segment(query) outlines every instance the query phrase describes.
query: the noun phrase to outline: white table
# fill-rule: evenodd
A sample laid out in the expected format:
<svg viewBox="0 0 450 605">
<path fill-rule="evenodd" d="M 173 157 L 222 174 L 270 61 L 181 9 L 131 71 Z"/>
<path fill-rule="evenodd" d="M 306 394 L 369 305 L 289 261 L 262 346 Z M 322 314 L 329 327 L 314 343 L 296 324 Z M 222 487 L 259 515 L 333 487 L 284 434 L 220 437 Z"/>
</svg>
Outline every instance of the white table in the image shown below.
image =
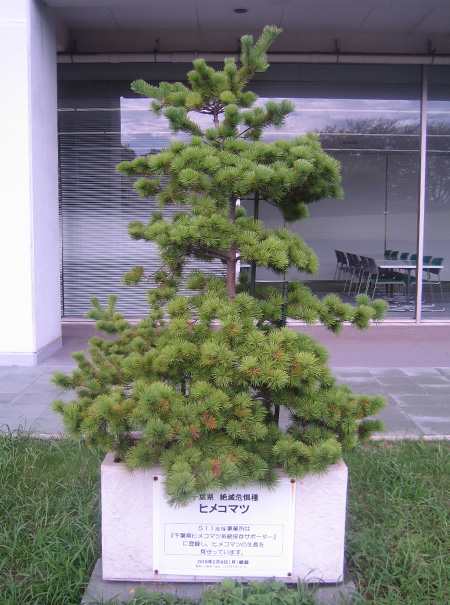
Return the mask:
<svg viewBox="0 0 450 605">
<path fill-rule="evenodd" d="M 407 277 L 407 305 L 410 306 L 411 302 L 411 272 L 417 269 L 417 261 L 400 260 L 384 259 L 379 260 L 375 260 L 377 266 L 381 269 L 402 270 L 406 271 Z M 434 269 L 438 269 L 443 268 L 443 265 L 434 265 L 430 263 L 423 263 L 423 270 Z"/>
</svg>

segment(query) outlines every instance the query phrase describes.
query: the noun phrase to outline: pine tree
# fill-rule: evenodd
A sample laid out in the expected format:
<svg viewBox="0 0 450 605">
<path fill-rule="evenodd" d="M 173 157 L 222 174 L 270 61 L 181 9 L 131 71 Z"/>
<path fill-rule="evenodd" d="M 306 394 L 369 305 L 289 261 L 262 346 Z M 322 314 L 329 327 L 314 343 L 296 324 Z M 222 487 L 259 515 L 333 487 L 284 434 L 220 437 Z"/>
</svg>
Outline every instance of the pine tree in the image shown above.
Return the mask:
<svg viewBox="0 0 450 605">
<path fill-rule="evenodd" d="M 77 391 L 77 399 L 66 404 L 61 401 L 54 403 L 70 433 L 83 436 L 91 446 L 114 451 L 130 470 L 162 464 L 166 472 L 166 496 L 173 505 L 186 504 L 200 492 L 256 482 L 269 485 L 277 481 L 277 467 L 297 478 L 308 472 L 322 472 L 361 440 L 382 427 L 380 422 L 366 419 L 384 407 L 383 398 L 354 394 L 347 386 L 337 385 L 327 364 L 328 352 L 311 337 L 281 326 L 284 315 L 311 323 L 319 321 L 336 333 L 345 321 L 363 330 L 385 314 L 385 304 L 360 295 L 355 308 L 331 294 L 320 301 L 303 283 L 290 283 L 287 304 L 279 290 L 269 287 L 253 298 L 237 283 L 236 266 L 242 260 L 284 274 L 290 266 L 309 274 L 317 271 L 318 258 L 299 236 L 285 229 L 266 229 L 262 222 L 248 216 L 237 200 L 257 194 L 277 206 L 287 222 L 307 218 L 307 205 L 326 197 L 341 197 L 339 163 L 323 151 L 315 134 L 265 144 L 261 139 L 266 127 L 280 128 L 293 107 L 289 101 L 267 102 L 264 107 L 256 105 L 257 95 L 245 89 L 255 73 L 268 69 L 266 50 L 281 30 L 267 26 L 255 44 L 251 36 L 243 36 L 240 68 L 233 59 L 225 59 L 223 71 L 216 71 L 199 58 L 188 75 L 188 84 L 163 82 L 157 87 L 140 80 L 132 84 L 133 90 L 151 99 L 151 111 L 166 118 L 173 133 L 189 133 L 190 143 L 175 139 L 163 152 L 119 164 L 118 171 L 135 180 L 134 186 L 141 197 L 156 196 L 162 207 L 169 204 L 184 208 L 169 221 L 154 212 L 149 223 L 134 222 L 129 225 L 130 238 L 158 243 L 162 267 L 152 276 L 157 286 L 148 292 L 150 314 L 134 326 L 115 310 L 115 296 L 104 309 L 96 298 L 88 316 L 96 320 L 96 328 L 116 335 L 114 340 L 91 339 L 88 359 L 83 353 L 73 354 L 79 368 L 70 376 L 55 374 L 55 384 Z M 194 271 L 184 286 L 193 291 L 190 297 L 176 293 L 184 264 L 188 258 L 221 260 L 226 268 L 226 280 Z M 134 285 L 147 277 L 144 267 L 135 267 L 124 276 L 124 284 Z M 277 406 L 284 406 L 290 413 L 289 425 L 283 430 L 277 425 Z M 210 127 L 204 130 L 195 122 L 196 113 L 210 116 Z"/>
</svg>

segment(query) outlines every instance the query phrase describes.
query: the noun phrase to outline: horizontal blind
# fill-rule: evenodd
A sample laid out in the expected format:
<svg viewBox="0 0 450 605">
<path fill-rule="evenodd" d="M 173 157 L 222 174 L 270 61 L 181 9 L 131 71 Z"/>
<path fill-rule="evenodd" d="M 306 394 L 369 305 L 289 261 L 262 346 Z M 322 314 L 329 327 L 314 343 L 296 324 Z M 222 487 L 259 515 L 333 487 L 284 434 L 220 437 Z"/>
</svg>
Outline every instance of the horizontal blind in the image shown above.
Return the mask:
<svg viewBox="0 0 450 605">
<path fill-rule="evenodd" d="M 120 110 L 95 108 L 87 109 L 69 108 L 66 101 L 65 108 L 59 111 L 60 216 L 62 265 L 61 269 L 62 297 L 62 313 L 64 317 L 83 317 L 90 307 L 90 299 L 97 296 L 104 305 L 110 294 L 118 294 L 117 309 L 127 316 L 143 316 L 148 312 L 147 291 L 154 286 L 154 282 L 145 282 L 133 288 L 122 286 L 122 275 L 134 266 L 143 265 L 147 274 L 153 273 L 160 265 L 156 245 L 147 242 L 131 240 L 127 232 L 127 224 L 132 221 L 148 222 L 153 211 L 158 210 L 154 197 L 144 201 L 135 193 L 131 183 L 116 173 L 115 168 L 119 162 L 133 159 L 137 155 L 130 149 L 121 145 Z M 192 260 L 187 263 L 184 273 L 188 274 L 196 268 L 217 274 L 223 274 L 223 265 L 217 261 L 209 263 Z M 167 145 L 166 137 L 152 137 L 147 149 L 156 152 Z M 163 215 L 169 219 L 179 209 L 163 208 Z M 143 140 L 139 147 L 139 152 L 145 153 L 143 137 L 138 137 Z"/>
</svg>

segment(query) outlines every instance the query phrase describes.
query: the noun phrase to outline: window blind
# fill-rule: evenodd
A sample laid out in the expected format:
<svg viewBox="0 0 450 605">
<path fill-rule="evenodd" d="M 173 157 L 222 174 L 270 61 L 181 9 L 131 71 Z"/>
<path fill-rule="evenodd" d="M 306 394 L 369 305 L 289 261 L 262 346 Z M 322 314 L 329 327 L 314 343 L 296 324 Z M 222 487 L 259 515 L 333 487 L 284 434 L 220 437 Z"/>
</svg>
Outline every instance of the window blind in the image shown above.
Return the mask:
<svg viewBox="0 0 450 605">
<path fill-rule="evenodd" d="M 133 288 L 123 286 L 121 282 L 123 274 L 136 265 L 143 265 L 147 274 L 154 272 L 160 265 L 156 245 L 146 242 L 131 240 L 127 232 L 127 224 L 132 221 L 148 222 L 153 211 L 158 210 L 154 199 L 142 200 L 134 191 L 131 183 L 116 173 L 115 168 L 119 162 L 132 159 L 137 156 L 129 147 L 121 145 L 120 109 L 107 108 L 70 108 L 66 100 L 65 107 L 58 112 L 59 124 L 59 189 L 60 199 L 62 316 L 67 317 L 83 317 L 90 307 L 90 299 L 97 296 L 104 305 L 110 294 L 118 294 L 117 309 L 129 317 L 145 315 L 148 311 L 146 296 L 148 289 L 154 287 L 154 282 L 145 282 Z M 209 263 L 192 260 L 186 265 L 185 274 L 196 268 L 223 275 L 223 265 L 216 261 Z M 167 145 L 167 136 L 152 137 L 148 147 L 155 153 Z M 162 212 L 168 218 L 179 209 L 164 208 Z M 143 135 L 140 139 L 139 153 L 144 153 L 145 144 Z"/>
</svg>

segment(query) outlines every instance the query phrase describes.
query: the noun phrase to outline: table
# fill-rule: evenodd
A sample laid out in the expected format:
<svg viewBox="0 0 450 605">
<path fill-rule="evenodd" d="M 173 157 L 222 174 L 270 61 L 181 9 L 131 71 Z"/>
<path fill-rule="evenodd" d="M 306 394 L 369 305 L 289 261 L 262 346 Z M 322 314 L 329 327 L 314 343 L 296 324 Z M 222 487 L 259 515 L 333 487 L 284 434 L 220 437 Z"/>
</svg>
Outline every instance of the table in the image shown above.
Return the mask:
<svg viewBox="0 0 450 605">
<path fill-rule="evenodd" d="M 375 260 L 377 266 L 381 269 L 387 269 L 402 270 L 406 271 L 407 275 L 407 305 L 410 306 L 411 302 L 411 272 L 417 269 L 417 261 L 382 259 L 380 260 Z M 443 265 L 434 265 L 430 263 L 423 263 L 423 270 L 444 268 Z"/>
</svg>

